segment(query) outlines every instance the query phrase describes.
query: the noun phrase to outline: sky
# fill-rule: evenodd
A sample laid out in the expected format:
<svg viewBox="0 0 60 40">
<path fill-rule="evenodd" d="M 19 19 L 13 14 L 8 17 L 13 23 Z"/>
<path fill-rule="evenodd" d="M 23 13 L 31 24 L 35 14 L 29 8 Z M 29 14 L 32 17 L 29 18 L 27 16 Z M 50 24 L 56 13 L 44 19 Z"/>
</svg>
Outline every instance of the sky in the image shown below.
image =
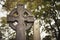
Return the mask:
<svg viewBox="0 0 60 40">
<path fill-rule="evenodd" d="M 2 5 L 6 4 L 2 1 L 0 1 L 0 19 L 2 17 L 6 17 L 8 12 L 4 9 L 3 9 Z"/>
</svg>

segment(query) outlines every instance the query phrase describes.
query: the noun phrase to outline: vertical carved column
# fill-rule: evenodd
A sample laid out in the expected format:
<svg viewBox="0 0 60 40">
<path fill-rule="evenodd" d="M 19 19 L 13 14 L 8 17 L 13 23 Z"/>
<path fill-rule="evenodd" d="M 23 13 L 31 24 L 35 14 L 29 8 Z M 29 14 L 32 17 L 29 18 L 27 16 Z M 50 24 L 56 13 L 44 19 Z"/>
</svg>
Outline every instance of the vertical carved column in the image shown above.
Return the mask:
<svg viewBox="0 0 60 40">
<path fill-rule="evenodd" d="M 23 15 L 24 11 L 24 6 L 22 5 L 18 5 L 17 8 L 17 12 L 19 13 L 19 17 L 18 24 L 16 30 L 17 28 L 16 33 L 16 40 L 26 40 L 26 38 L 25 31 L 26 33 L 25 28 Z"/>
<path fill-rule="evenodd" d="M 23 25 L 24 24 L 19 24 L 19 26 L 17 26 L 16 35 L 16 40 L 26 40 L 25 29 Z"/>
<path fill-rule="evenodd" d="M 39 20 L 37 20 L 34 22 L 33 33 L 33 39 L 36 40 L 40 40 L 40 29 L 39 24 Z"/>
</svg>

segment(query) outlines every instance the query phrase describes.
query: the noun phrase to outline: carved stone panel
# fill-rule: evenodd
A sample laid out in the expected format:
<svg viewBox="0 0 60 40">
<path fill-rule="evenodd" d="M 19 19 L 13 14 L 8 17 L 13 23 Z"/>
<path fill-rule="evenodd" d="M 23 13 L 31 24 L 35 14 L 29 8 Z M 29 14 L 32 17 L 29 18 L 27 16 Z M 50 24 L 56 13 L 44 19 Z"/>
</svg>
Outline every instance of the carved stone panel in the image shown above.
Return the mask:
<svg viewBox="0 0 60 40">
<path fill-rule="evenodd" d="M 9 15 L 7 16 L 7 20 L 9 24 L 10 27 L 16 31 L 16 40 L 26 40 L 26 35 L 25 34 L 26 30 L 27 30 L 31 27 L 34 22 L 34 18 L 31 13 L 32 12 L 30 12 L 23 7 L 24 6 L 20 4 L 16 7 L 18 8 L 13 9 Z M 13 23 L 18 23 L 16 25 Z"/>
</svg>

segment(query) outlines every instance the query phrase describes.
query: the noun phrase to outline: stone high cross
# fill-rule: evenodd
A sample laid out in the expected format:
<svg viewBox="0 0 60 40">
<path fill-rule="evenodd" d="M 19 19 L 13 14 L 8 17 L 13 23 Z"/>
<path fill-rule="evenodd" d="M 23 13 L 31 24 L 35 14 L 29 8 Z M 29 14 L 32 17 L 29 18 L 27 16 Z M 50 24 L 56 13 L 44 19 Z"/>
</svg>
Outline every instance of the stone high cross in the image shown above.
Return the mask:
<svg viewBox="0 0 60 40">
<path fill-rule="evenodd" d="M 26 33 L 25 35 L 26 30 L 27 30 L 33 25 L 34 21 L 34 16 L 32 16 L 32 13 L 30 11 L 26 10 L 22 4 L 18 4 L 17 7 L 18 8 L 13 9 L 11 12 L 7 17 L 7 21 L 9 24 L 9 25 L 12 29 L 16 31 L 16 40 L 26 40 Z M 16 23 L 18 24 L 13 24 Z"/>
</svg>

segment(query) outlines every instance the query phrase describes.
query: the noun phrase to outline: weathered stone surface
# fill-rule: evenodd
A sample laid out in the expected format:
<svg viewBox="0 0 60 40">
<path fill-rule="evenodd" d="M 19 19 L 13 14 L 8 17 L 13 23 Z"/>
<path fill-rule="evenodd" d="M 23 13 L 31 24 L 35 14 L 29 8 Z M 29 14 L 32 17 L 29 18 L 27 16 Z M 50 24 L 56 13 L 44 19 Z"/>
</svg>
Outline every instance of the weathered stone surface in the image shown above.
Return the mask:
<svg viewBox="0 0 60 40">
<path fill-rule="evenodd" d="M 34 32 L 33 36 L 34 40 L 41 40 L 40 33 L 40 25 L 39 27 L 40 23 L 39 25 L 39 19 L 37 19 L 36 21 L 35 19 L 33 30 L 33 34 Z"/>
<path fill-rule="evenodd" d="M 19 4 L 15 10 L 14 8 L 8 16 L 7 15 L 7 20 L 9 24 L 10 27 L 16 31 L 16 40 L 26 40 L 26 35 L 25 34 L 26 30 L 27 30 L 31 27 L 34 22 L 34 18 L 31 13 L 32 12 L 30 12 L 23 7 L 24 6 Z M 17 25 L 12 24 L 14 23 L 17 22 Z M 15 14 L 16 14 L 16 15 L 15 16 Z"/>
</svg>

